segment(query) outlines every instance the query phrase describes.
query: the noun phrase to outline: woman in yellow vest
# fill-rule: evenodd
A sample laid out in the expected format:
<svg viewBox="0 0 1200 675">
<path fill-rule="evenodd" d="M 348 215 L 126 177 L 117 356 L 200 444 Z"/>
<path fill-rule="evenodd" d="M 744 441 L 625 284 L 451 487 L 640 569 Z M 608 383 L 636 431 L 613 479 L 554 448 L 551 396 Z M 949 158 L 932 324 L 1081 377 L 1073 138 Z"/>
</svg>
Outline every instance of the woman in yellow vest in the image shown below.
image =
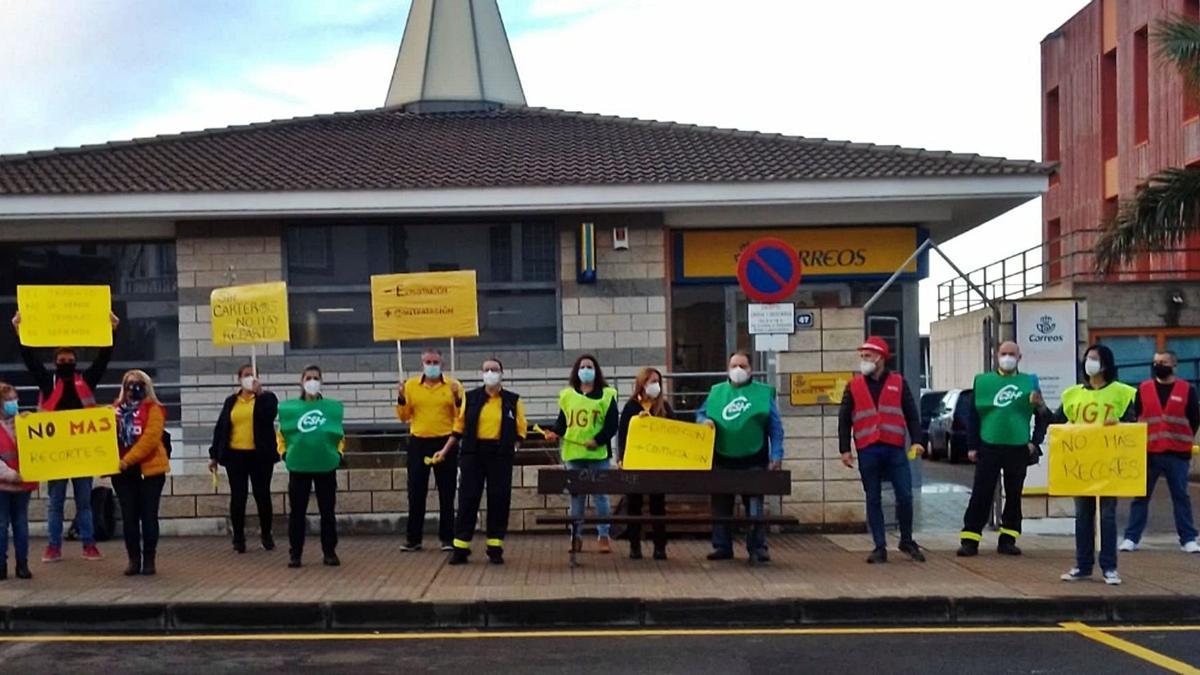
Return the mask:
<svg viewBox="0 0 1200 675">
<path fill-rule="evenodd" d="M 616 401 L 619 393 L 607 384 L 597 360 L 593 355 L 585 354 L 577 359 L 570 374 L 569 387 L 560 392 L 558 417 L 553 430 L 545 434 L 548 441 L 562 441 L 561 453 L 566 468 L 574 470 L 606 470 L 611 468 L 611 451 L 609 445 L 619 428 L 619 418 Z M 599 553 L 611 553 L 610 526 L 607 522 L 597 525 Z M 571 518 L 580 518 L 585 514 L 587 495 L 572 494 L 570 512 Z M 609 495 L 595 495 L 596 516 L 607 517 L 611 512 Z M 572 526 L 572 551 L 582 551 L 582 543 L 578 526 Z"/>
<path fill-rule="evenodd" d="M 1086 350 L 1082 366 L 1086 383 L 1073 386 L 1063 392 L 1061 406 L 1054 416 L 1054 423 L 1105 425 L 1136 421 L 1133 404 L 1137 389 L 1116 381 L 1117 369 L 1112 351 L 1107 346 L 1097 345 Z M 1075 497 L 1076 566 L 1061 576 L 1064 581 L 1084 580 L 1091 577 L 1095 560 L 1095 539 L 1096 497 Z M 1117 570 L 1117 532 L 1116 515 L 1117 497 L 1101 497 L 1099 514 L 1101 538 L 1099 561 L 1105 583 L 1118 586 L 1122 580 Z"/>
</svg>

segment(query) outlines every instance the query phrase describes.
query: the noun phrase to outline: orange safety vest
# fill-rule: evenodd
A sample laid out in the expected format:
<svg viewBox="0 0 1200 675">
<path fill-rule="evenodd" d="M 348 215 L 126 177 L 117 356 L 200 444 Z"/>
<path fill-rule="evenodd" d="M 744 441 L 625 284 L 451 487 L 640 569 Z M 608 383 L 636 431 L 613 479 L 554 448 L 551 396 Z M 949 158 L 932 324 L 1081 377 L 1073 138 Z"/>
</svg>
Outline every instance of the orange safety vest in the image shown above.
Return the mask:
<svg viewBox="0 0 1200 675">
<path fill-rule="evenodd" d="M 1168 398 L 1165 409 L 1159 398 L 1155 380 L 1149 380 L 1140 384 L 1141 414 L 1139 421 L 1147 424 L 1147 449 L 1149 453 L 1162 453 L 1166 452 L 1191 453 L 1194 441 L 1194 437 L 1189 421 L 1186 416 L 1186 408 L 1189 392 L 1189 384 L 1182 380 L 1177 380 Z"/>
<path fill-rule="evenodd" d="M 47 399 L 39 392 L 38 407 L 44 411 L 56 411 L 63 395 L 65 383 L 55 376 L 53 391 Z M 74 381 L 75 390 L 84 408 L 95 407 L 96 403 L 94 393 L 80 374 L 74 374 Z"/>
<path fill-rule="evenodd" d="M 897 373 L 891 372 L 887 377 L 877 405 L 873 400 L 865 377 L 857 374 L 852 380 L 850 388 L 854 403 L 853 432 L 856 447 L 860 450 L 877 443 L 903 448 L 906 440 L 906 425 L 902 405 L 903 378 Z"/>
</svg>

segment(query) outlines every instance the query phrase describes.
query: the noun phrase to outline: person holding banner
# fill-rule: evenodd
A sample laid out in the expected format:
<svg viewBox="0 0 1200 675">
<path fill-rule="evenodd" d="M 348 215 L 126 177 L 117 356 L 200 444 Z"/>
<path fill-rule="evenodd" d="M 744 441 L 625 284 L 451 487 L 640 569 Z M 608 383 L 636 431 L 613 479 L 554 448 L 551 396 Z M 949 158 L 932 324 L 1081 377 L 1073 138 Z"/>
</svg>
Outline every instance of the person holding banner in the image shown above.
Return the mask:
<svg viewBox="0 0 1200 675">
<path fill-rule="evenodd" d="M 27 369 L 39 389 L 38 406 L 41 411 L 77 410 L 96 407 L 94 391 L 107 371 L 113 350 L 112 346 L 99 348 L 95 359 L 84 372 L 78 372 L 76 351 L 70 347 L 60 347 L 54 354 L 55 371 L 51 373 L 45 367 L 34 350 L 21 344 L 21 353 Z M 100 561 L 103 556 L 96 545 L 91 500 L 93 477 L 84 477 L 67 480 L 54 480 L 47 483 L 49 498 L 47 509 L 48 544 L 42 558 L 44 564 L 62 561 L 62 540 L 63 516 L 68 482 L 72 485 L 76 510 L 76 520 L 83 545 L 83 559 L 87 561 Z M 18 311 L 11 320 L 14 330 L 20 335 L 21 315 Z M 120 323 L 118 317 L 110 312 L 111 330 L 116 331 Z"/>
<path fill-rule="evenodd" d="M 272 533 L 273 510 L 271 501 L 270 486 L 275 463 L 279 461 L 275 424 L 279 404 L 276 395 L 263 389 L 254 369 L 249 363 L 240 367 L 237 373 L 239 390 L 227 398 L 215 424 L 212 443 L 209 450 L 210 459 L 209 470 L 215 473 L 219 464 L 225 467 L 230 487 L 230 518 L 233 535 L 232 543 L 235 551 L 240 554 L 246 551 L 245 528 L 246 506 L 252 485 L 258 515 L 262 547 L 269 552 L 275 545 Z"/>
<path fill-rule="evenodd" d="M 28 563 L 29 536 L 28 523 L 28 510 L 31 493 L 37 489 L 37 483 L 23 482 L 21 478 L 14 420 L 19 411 L 17 390 L 7 383 L 0 383 L 0 464 L 0 580 L 7 579 L 7 564 L 8 534 L 11 527 L 17 578 L 27 580 L 32 578 Z"/>
<path fill-rule="evenodd" d="M 151 378 L 142 370 L 130 370 L 123 375 L 121 391 L 114 405 L 117 423 L 117 433 L 121 472 L 111 478 L 121 508 L 125 543 L 129 561 L 124 575 L 156 575 L 156 552 L 159 535 L 159 507 L 169 468 L 169 460 L 163 440 L 167 412 L 156 396 Z"/>
<path fill-rule="evenodd" d="M 1147 486 L 1145 496 L 1133 498 L 1129 520 L 1120 551 L 1137 551 L 1148 519 L 1149 503 L 1159 477 L 1165 477 L 1172 501 L 1175 524 L 1181 547 L 1184 552 L 1194 554 L 1200 553 L 1188 489 L 1188 477 L 1195 436 L 1200 427 L 1200 404 L 1195 386 L 1176 377 L 1177 357 L 1173 352 L 1165 351 L 1154 354 L 1152 365 L 1152 378 L 1140 384 L 1134 403 L 1134 411 L 1139 421 L 1147 423 L 1148 441 L 1147 447 L 1148 459 Z"/>
<path fill-rule="evenodd" d="M 338 540 L 336 525 L 336 471 L 342 461 L 344 446 L 344 407 L 342 402 L 322 397 L 322 371 L 314 364 L 303 371 L 301 382 L 302 390 L 301 399 L 285 401 L 279 405 L 279 430 L 278 447 L 289 472 L 289 516 L 288 529 L 290 548 L 288 568 L 301 568 L 307 528 L 307 511 L 311 492 L 314 487 L 320 516 L 320 535 L 324 566 L 341 566 L 336 551 Z"/>
<path fill-rule="evenodd" d="M 1016 556 L 1022 553 L 1016 542 L 1020 536 L 1022 521 L 1021 501 L 1027 466 L 1037 463 L 1046 429 L 1046 416 L 1039 414 L 1044 407 L 1037 376 L 1019 372 L 1020 349 L 1016 342 L 1008 341 L 1000 345 L 997 354 L 998 370 L 974 376 L 973 403 L 968 409 L 968 456 L 976 465 L 973 486 L 960 537 L 959 557 L 977 556 L 984 526 L 988 519 L 997 483 L 1003 473 L 1005 499 L 997 551 L 1001 554 Z M 1031 419 L 1034 423 L 1031 437 Z"/>
<path fill-rule="evenodd" d="M 608 386 L 597 359 L 588 353 L 576 359 L 569 377 L 569 386 L 559 393 L 559 412 L 554 427 L 543 435 L 551 442 L 562 441 L 561 455 L 566 468 L 573 470 L 607 470 L 611 468 L 611 454 L 609 444 L 618 431 L 619 419 L 616 402 L 618 391 Z M 611 553 L 610 524 L 601 522 L 597 527 L 599 553 L 606 554 Z M 587 495 L 571 494 L 570 499 L 570 514 L 572 518 L 582 518 L 586 511 Z M 595 508 L 598 516 L 607 517 L 612 513 L 609 495 L 595 495 Z M 577 524 L 572 527 L 571 548 L 573 552 L 582 551 L 581 527 Z"/>
<path fill-rule="evenodd" d="M 1106 345 L 1094 345 L 1086 351 L 1081 367 L 1086 379 L 1084 383 L 1067 388 L 1062 395 L 1062 405 L 1054 415 L 1054 423 L 1109 425 L 1137 421 L 1133 405 L 1138 390 L 1116 380 L 1117 370 L 1113 353 Z M 1063 581 L 1075 581 L 1091 578 L 1095 559 L 1095 542 L 1097 507 L 1097 497 L 1074 497 L 1075 511 L 1076 566 L 1060 576 Z M 1118 586 L 1122 581 L 1117 569 L 1117 548 L 1116 497 L 1098 497 L 1101 541 L 1099 561 L 1105 583 Z"/>
<path fill-rule="evenodd" d="M 618 447 L 623 458 L 630 425 L 633 419 L 640 416 L 673 417 L 673 411 L 662 390 L 662 375 L 656 368 L 647 367 L 640 370 L 635 379 L 634 391 L 623 408 L 618 431 Z M 667 560 L 667 535 L 665 525 L 656 522 L 653 529 L 654 543 L 653 560 Z M 630 559 L 642 559 L 642 533 L 640 524 L 630 524 L 628 531 L 630 546 Z M 649 496 L 650 515 L 665 516 L 665 494 L 653 494 Z M 627 498 L 627 508 L 629 516 L 641 516 L 644 494 L 629 494 Z"/>
<path fill-rule="evenodd" d="M 713 386 L 696 414 L 697 423 L 706 424 L 716 430 L 713 468 L 739 470 L 778 470 L 782 466 L 784 433 L 776 398 L 775 388 L 752 380 L 751 360 L 748 352 L 738 351 L 729 356 L 728 380 Z M 751 565 L 770 563 L 765 525 L 753 525 L 745 543 Z M 732 531 L 728 525 L 714 524 L 712 534 L 712 552 L 707 556 L 708 560 L 729 560 L 734 557 Z M 713 516 L 732 516 L 734 512 L 734 495 L 712 495 L 711 508 Z M 762 495 L 742 495 L 747 516 L 764 516 L 764 499 Z"/>
<path fill-rule="evenodd" d="M 422 356 L 423 374 L 401 384 L 397 404 L 397 414 L 401 421 L 410 423 L 410 437 L 407 455 L 408 518 L 406 543 L 401 550 L 407 552 L 419 551 L 422 545 L 429 477 L 432 468 L 439 497 L 439 536 L 443 552 L 453 551 L 454 505 L 458 467 L 457 457 L 452 453 L 436 463 L 432 463 L 433 456 L 445 445 L 453 430 L 455 420 L 462 403 L 462 386 L 458 381 L 443 375 L 441 353 L 435 349 L 427 349 Z"/>
<path fill-rule="evenodd" d="M 453 548 L 448 565 L 467 564 L 483 492 L 487 488 L 487 556 L 491 564 L 503 564 L 503 546 L 508 524 L 511 500 L 512 471 L 515 451 L 528 434 L 524 403 L 517 394 L 502 387 L 503 366 L 499 359 L 484 360 L 481 368 L 482 386 L 468 392 L 456 418 L 453 433 L 444 446 L 434 457 L 435 462 L 443 461 L 459 445 L 460 454 L 460 487 Z"/>
</svg>

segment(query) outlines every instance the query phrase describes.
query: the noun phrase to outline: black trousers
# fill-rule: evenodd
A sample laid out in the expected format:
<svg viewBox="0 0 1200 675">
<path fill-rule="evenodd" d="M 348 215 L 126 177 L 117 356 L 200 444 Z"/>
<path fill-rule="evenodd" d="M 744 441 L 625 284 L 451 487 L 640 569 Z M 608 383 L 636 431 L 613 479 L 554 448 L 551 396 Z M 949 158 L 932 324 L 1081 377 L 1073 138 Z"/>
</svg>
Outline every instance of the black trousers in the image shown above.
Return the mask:
<svg viewBox="0 0 1200 675">
<path fill-rule="evenodd" d="M 271 535 L 273 513 L 271 500 L 270 485 L 274 468 L 274 462 L 262 458 L 256 452 L 231 450 L 226 453 L 225 466 L 230 485 L 230 517 L 233 534 L 233 543 L 238 544 L 245 544 L 245 530 L 246 508 L 251 485 L 257 509 L 261 534 Z"/>
<path fill-rule="evenodd" d="M 978 453 L 971 497 L 964 518 L 962 537 L 964 541 L 980 541 L 983 528 L 988 520 L 997 483 L 1003 473 L 1005 497 L 1001 527 L 1001 539 L 1008 538 L 1014 540 L 1020 535 L 1022 520 L 1021 495 L 1028 465 L 1029 451 L 1027 445 L 1013 446 L 1003 446 L 983 444 Z"/>
<path fill-rule="evenodd" d="M 457 548 L 468 548 L 474 533 L 483 492 L 486 484 L 487 496 L 486 534 L 488 547 L 502 547 L 508 524 L 511 500 L 512 474 L 514 454 L 512 449 L 502 450 L 498 443 L 480 443 L 475 453 L 460 455 L 461 478 L 454 544 Z"/>
<path fill-rule="evenodd" d="M 136 469 L 132 472 L 123 472 L 112 477 L 112 485 L 117 496 L 122 514 L 124 539 L 129 559 L 140 563 L 143 555 L 147 558 L 155 557 L 159 536 L 159 525 L 158 518 L 160 501 L 166 480 L 166 475 L 143 477 Z"/>
<path fill-rule="evenodd" d="M 439 501 L 439 541 L 448 545 L 454 537 L 454 505 L 458 469 L 457 452 L 452 452 L 440 463 L 431 466 L 425 464 L 424 459 L 432 456 L 445 445 L 447 438 L 425 438 L 411 437 L 409 444 L 407 458 L 408 517 L 407 532 L 407 543 L 414 544 L 422 542 L 430 472 L 434 475 Z"/>
<path fill-rule="evenodd" d="M 628 515 L 635 516 L 642 515 L 644 495 L 640 494 L 629 494 L 626 499 Z M 649 499 L 649 505 L 650 515 L 661 516 L 665 515 L 665 494 L 650 494 Z M 652 528 L 655 548 L 665 548 L 667 541 L 666 526 L 661 523 L 655 523 Z M 642 524 L 631 524 L 628 531 L 631 542 L 640 542 L 642 535 Z"/>
<path fill-rule="evenodd" d="M 336 522 L 336 470 L 323 473 L 312 473 L 290 472 L 289 477 L 288 493 L 289 499 L 289 540 L 292 557 L 300 557 L 303 551 L 307 529 L 307 515 L 310 495 L 314 485 L 320 517 L 320 533 L 322 552 L 326 555 L 335 554 L 338 541 Z"/>
</svg>

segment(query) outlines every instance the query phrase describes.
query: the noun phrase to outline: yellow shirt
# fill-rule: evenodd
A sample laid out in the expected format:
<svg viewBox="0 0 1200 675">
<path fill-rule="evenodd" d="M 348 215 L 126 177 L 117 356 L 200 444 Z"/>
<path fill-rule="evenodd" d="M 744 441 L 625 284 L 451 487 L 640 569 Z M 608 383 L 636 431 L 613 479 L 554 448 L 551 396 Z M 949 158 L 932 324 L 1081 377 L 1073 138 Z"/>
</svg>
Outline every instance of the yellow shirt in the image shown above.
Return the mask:
<svg viewBox="0 0 1200 675">
<path fill-rule="evenodd" d="M 404 405 L 397 405 L 397 415 L 401 421 L 412 423 L 410 430 L 413 436 L 421 438 L 440 438 L 448 436 L 452 433 L 458 413 L 459 406 L 455 400 L 451 385 L 458 383 L 451 378 L 444 377 L 437 381 L 425 381 L 425 377 L 421 376 L 407 380 L 404 385 Z"/>
<path fill-rule="evenodd" d="M 477 440 L 500 440 L 502 412 L 502 399 L 498 394 L 490 396 L 480 412 L 477 427 Z M 527 432 L 527 422 L 525 414 L 524 401 L 519 398 L 516 405 L 516 433 L 519 439 L 525 439 Z M 465 429 L 465 418 L 466 404 L 459 409 L 454 426 L 454 432 L 461 435 Z"/>
<path fill-rule="evenodd" d="M 245 398 L 239 394 L 230 414 L 231 424 L 230 446 L 231 450 L 248 451 L 255 451 L 255 444 L 253 420 L 256 397 Z"/>
</svg>

